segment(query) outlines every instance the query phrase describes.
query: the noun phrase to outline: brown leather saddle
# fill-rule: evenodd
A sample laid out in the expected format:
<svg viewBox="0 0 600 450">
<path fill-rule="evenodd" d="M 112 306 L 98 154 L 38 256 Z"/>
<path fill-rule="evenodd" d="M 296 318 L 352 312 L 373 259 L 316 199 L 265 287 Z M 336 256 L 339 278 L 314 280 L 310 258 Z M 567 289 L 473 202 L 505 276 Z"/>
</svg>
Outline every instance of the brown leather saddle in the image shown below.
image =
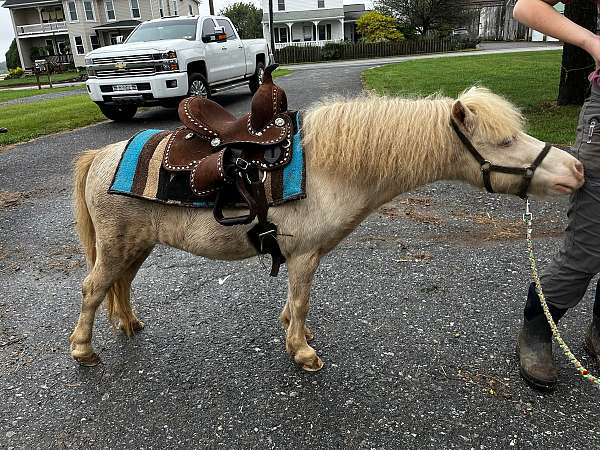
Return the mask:
<svg viewBox="0 0 600 450">
<path fill-rule="evenodd" d="M 294 133 L 295 113 L 287 110 L 287 98 L 283 89 L 273 83 L 272 73 L 278 65 L 271 65 L 265 69 L 263 82 L 252 99 L 251 112 L 241 117 L 237 118 L 213 101 L 200 97 L 188 97 L 180 103 L 178 113 L 183 126 L 177 129 L 169 138 L 162 163 L 164 169 L 169 172 L 188 172 L 191 191 L 200 198 L 215 197 L 214 218 L 221 224 L 228 226 L 252 223 L 258 217 L 258 223 L 247 234 L 259 253 L 271 253 L 273 260 L 271 275 L 276 276 L 281 263 L 285 262 L 277 241 L 277 227 L 267 220 L 268 203 L 266 199 L 264 185 L 265 173 L 282 167 L 289 163 L 292 157 L 292 137 Z M 231 217 L 224 217 L 223 207 L 241 203 L 248 210 L 247 214 Z"/>
</svg>

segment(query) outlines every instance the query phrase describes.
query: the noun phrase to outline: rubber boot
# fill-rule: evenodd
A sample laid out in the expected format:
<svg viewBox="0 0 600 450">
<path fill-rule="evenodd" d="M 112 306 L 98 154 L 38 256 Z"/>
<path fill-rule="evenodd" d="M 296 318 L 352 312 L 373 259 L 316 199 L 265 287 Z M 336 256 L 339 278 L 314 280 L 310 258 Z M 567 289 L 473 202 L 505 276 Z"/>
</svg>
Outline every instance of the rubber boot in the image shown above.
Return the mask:
<svg viewBox="0 0 600 450">
<path fill-rule="evenodd" d="M 585 339 L 584 346 L 589 355 L 593 357 L 600 362 L 600 279 L 596 287 L 595 300 L 593 311 L 593 315 L 592 320 L 588 328 Z"/>
<path fill-rule="evenodd" d="M 517 351 L 520 362 L 520 374 L 529 385 L 539 390 L 548 391 L 555 389 L 558 379 L 558 371 L 554 363 L 552 349 L 552 332 L 543 311 L 534 283 L 531 283 L 524 312 L 524 322 L 518 340 Z M 549 305 L 550 312 L 555 322 L 559 321 L 567 309 L 559 309 Z"/>
</svg>

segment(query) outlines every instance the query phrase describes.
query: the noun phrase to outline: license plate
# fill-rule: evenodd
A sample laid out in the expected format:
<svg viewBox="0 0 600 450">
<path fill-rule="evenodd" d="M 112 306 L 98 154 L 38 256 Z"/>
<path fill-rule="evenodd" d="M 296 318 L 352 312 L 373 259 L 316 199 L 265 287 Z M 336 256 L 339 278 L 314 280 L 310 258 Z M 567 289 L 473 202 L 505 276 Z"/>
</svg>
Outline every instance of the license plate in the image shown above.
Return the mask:
<svg viewBox="0 0 600 450">
<path fill-rule="evenodd" d="M 137 90 L 137 86 L 134 84 L 121 84 L 117 85 L 114 85 L 113 87 L 113 91 L 128 91 Z"/>
</svg>

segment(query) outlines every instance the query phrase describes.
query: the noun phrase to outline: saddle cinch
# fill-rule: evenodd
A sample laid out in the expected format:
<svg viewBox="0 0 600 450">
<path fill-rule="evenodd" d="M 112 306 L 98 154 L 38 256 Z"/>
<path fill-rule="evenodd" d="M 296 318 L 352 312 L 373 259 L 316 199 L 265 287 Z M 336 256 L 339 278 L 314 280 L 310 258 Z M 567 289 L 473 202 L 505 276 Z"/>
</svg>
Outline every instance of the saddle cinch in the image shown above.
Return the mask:
<svg viewBox="0 0 600 450">
<path fill-rule="evenodd" d="M 218 223 L 226 226 L 250 224 L 257 218 L 258 222 L 248 233 L 248 237 L 259 253 L 272 255 L 271 277 L 277 275 L 281 264 L 285 262 L 277 241 L 277 227 L 267 219 L 268 205 L 264 187 L 265 173 L 288 165 L 292 157 L 292 136 L 296 132 L 294 128 L 296 112 L 287 111 L 287 98 L 283 89 L 273 83 L 272 74 L 278 65 L 271 65 L 265 69 L 263 83 L 256 92 L 251 103 L 251 112 L 238 119 L 212 100 L 200 97 L 188 97 L 180 103 L 178 113 L 184 126 L 177 129 L 168 140 L 162 164 L 167 172 L 188 172 L 191 191 L 200 198 L 215 198 L 213 213 Z M 224 217 L 223 208 L 234 205 L 248 210 L 247 214 L 231 217 Z"/>
</svg>

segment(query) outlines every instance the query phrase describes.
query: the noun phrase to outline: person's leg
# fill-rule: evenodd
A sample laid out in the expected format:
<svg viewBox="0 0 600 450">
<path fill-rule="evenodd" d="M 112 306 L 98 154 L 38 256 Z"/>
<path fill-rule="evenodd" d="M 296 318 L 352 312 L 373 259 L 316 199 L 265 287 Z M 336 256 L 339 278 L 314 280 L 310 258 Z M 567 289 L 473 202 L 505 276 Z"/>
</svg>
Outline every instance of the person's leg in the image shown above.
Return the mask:
<svg viewBox="0 0 600 450">
<path fill-rule="evenodd" d="M 568 309 L 577 305 L 585 293 L 592 277 L 600 271 L 600 89 L 596 88 L 582 110 L 578 127 L 576 148 L 579 159 L 585 164 L 586 184 L 572 196 L 568 215 L 569 221 L 565 236 L 559 251 L 542 276 L 542 286 L 553 316 L 557 321 Z M 520 361 L 520 373 L 527 382 L 535 387 L 543 389 L 553 389 L 559 377 L 552 358 L 552 338 L 550 329 L 543 314 L 537 293 L 534 287 L 530 286 L 525 310 L 523 327 L 519 336 L 518 350 Z M 598 350 L 600 353 L 600 334 L 596 333 L 593 337 L 598 336 Z M 600 316 L 596 323 L 600 324 Z"/>
</svg>

